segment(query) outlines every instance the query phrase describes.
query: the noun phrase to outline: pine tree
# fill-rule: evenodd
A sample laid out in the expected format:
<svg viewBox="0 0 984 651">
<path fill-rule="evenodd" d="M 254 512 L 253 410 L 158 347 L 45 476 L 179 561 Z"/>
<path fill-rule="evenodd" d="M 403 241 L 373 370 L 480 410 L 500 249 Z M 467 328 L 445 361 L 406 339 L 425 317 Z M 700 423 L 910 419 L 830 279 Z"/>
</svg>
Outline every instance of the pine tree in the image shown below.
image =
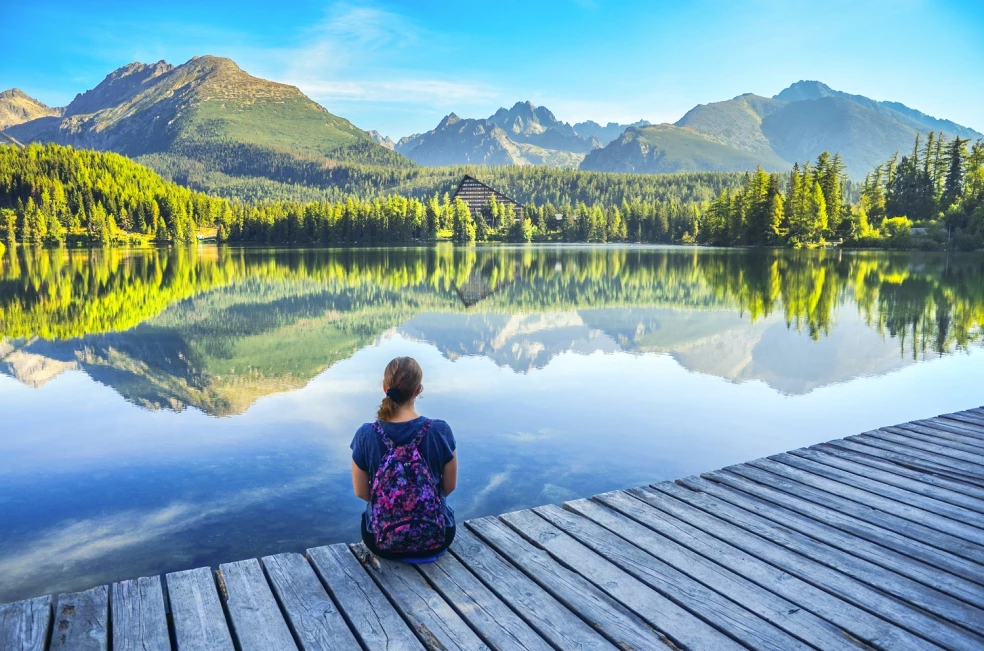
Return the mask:
<svg viewBox="0 0 984 651">
<path fill-rule="evenodd" d="M 16 240 L 17 232 L 17 214 L 14 210 L 8 209 L 0 209 L 0 227 L 4 232 L 4 239 L 13 251 Z"/>
<path fill-rule="evenodd" d="M 53 214 L 48 216 L 47 238 L 49 243 L 59 246 L 63 245 L 66 240 L 66 230 L 57 217 Z"/>
<path fill-rule="evenodd" d="M 462 199 L 455 199 L 454 203 L 451 204 L 452 220 L 453 241 L 460 243 L 465 243 L 474 242 L 476 238 L 476 229 L 474 220 L 471 215 L 468 205 Z"/>
<path fill-rule="evenodd" d="M 808 233 L 809 243 L 817 243 L 822 241 L 824 233 L 827 231 L 829 225 L 826 201 L 821 187 L 818 182 L 814 182 L 813 190 L 810 202 L 810 207 Z"/>
<path fill-rule="evenodd" d="M 944 184 L 940 205 L 942 211 L 948 210 L 961 196 L 963 189 L 964 161 L 967 155 L 966 146 L 968 140 L 956 137 L 950 145 L 947 151 L 948 170 Z"/>
<path fill-rule="evenodd" d="M 742 238 L 748 243 L 754 245 L 764 245 L 770 242 L 769 230 L 770 206 L 769 188 L 770 178 L 760 166 L 757 167 L 746 183 L 744 195 L 741 200 L 742 205 L 738 208 L 736 218 L 739 223 L 734 226 L 740 228 L 744 220 L 745 232 Z"/>
<path fill-rule="evenodd" d="M 769 237 L 768 244 L 775 244 L 783 236 L 782 227 L 785 212 L 783 199 L 781 192 L 776 192 L 771 195 L 768 225 Z"/>
</svg>

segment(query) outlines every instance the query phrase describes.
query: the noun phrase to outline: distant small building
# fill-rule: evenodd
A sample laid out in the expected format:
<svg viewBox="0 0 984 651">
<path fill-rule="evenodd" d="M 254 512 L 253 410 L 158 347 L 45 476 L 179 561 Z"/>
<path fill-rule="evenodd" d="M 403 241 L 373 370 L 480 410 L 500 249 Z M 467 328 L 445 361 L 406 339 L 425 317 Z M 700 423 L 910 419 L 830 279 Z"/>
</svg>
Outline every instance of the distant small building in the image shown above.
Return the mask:
<svg viewBox="0 0 984 651">
<path fill-rule="evenodd" d="M 454 194 L 452 200 L 460 198 L 467 204 L 472 215 L 479 214 L 493 196 L 500 205 L 512 205 L 517 219 L 523 219 L 524 205 L 504 194 L 479 181 L 470 175 L 465 175 Z"/>
</svg>

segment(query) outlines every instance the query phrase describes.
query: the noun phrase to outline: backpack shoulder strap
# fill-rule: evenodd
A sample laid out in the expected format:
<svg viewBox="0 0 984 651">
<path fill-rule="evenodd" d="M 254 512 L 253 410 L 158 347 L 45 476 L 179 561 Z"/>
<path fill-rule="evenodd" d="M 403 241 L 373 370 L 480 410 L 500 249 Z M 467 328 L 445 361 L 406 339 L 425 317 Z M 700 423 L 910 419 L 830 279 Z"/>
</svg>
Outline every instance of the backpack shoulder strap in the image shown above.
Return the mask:
<svg viewBox="0 0 984 651">
<path fill-rule="evenodd" d="M 394 442 L 386 434 L 383 428 L 378 420 L 372 422 L 371 426 L 375 431 L 387 447 L 387 448 L 391 449 L 395 447 Z"/>
<path fill-rule="evenodd" d="M 424 420 L 425 421 L 423 425 L 415 437 L 412 444 L 414 448 L 419 448 L 419 446 L 429 430 L 433 422 L 430 418 Z"/>
</svg>

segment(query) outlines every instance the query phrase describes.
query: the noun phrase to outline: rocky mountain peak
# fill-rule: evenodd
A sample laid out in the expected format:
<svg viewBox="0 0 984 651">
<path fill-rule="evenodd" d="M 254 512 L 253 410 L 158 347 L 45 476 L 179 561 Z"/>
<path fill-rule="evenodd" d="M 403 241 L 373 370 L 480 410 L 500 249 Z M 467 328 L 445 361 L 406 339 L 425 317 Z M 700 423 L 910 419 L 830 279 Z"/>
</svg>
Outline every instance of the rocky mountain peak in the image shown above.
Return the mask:
<svg viewBox="0 0 984 651">
<path fill-rule="evenodd" d="M 16 98 L 21 99 L 25 98 L 32 99 L 32 98 L 18 88 L 13 88 L 0 92 L 0 99 L 12 99 Z"/>
<path fill-rule="evenodd" d="M 384 136 L 376 130 L 369 130 L 367 133 L 376 143 L 392 151 L 396 149 L 396 144 L 389 136 Z"/>
<path fill-rule="evenodd" d="M 0 130 L 39 118 L 57 116 L 61 114 L 62 108 L 52 108 L 25 93 L 17 88 L 13 88 L 0 92 Z"/>
<path fill-rule="evenodd" d="M 796 101 L 813 100 L 837 95 L 838 93 L 822 82 L 814 80 L 800 80 L 774 96 L 774 99 L 786 101 Z"/>
<path fill-rule="evenodd" d="M 437 128 L 439 129 L 443 129 L 453 125 L 461 121 L 461 118 L 453 112 L 443 118 L 439 124 Z"/>
<path fill-rule="evenodd" d="M 174 66 L 162 60 L 152 64 L 134 62 L 118 68 L 105 77 L 96 87 L 78 95 L 66 108 L 65 114 L 68 116 L 93 113 L 103 109 L 113 107 L 127 101 L 139 93 L 157 78 L 172 71 Z"/>
</svg>

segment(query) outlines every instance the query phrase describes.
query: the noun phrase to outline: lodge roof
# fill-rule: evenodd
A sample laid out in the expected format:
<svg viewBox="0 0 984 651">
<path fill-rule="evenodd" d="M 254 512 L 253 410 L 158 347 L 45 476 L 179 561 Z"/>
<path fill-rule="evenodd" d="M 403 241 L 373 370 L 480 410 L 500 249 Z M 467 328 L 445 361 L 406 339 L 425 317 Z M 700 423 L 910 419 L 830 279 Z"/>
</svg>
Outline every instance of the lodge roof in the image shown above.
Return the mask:
<svg viewBox="0 0 984 651">
<path fill-rule="evenodd" d="M 507 195 L 482 182 L 470 175 L 465 175 L 459 185 L 454 194 L 454 198 L 458 197 L 465 189 L 465 193 L 461 198 L 467 203 L 479 202 L 483 205 L 487 202 L 490 195 L 494 195 L 499 203 L 509 203 L 521 209 L 524 208 L 524 205 Z M 476 189 L 478 191 L 477 196 L 473 193 Z M 478 208 L 482 208 L 479 204 Z"/>
</svg>

